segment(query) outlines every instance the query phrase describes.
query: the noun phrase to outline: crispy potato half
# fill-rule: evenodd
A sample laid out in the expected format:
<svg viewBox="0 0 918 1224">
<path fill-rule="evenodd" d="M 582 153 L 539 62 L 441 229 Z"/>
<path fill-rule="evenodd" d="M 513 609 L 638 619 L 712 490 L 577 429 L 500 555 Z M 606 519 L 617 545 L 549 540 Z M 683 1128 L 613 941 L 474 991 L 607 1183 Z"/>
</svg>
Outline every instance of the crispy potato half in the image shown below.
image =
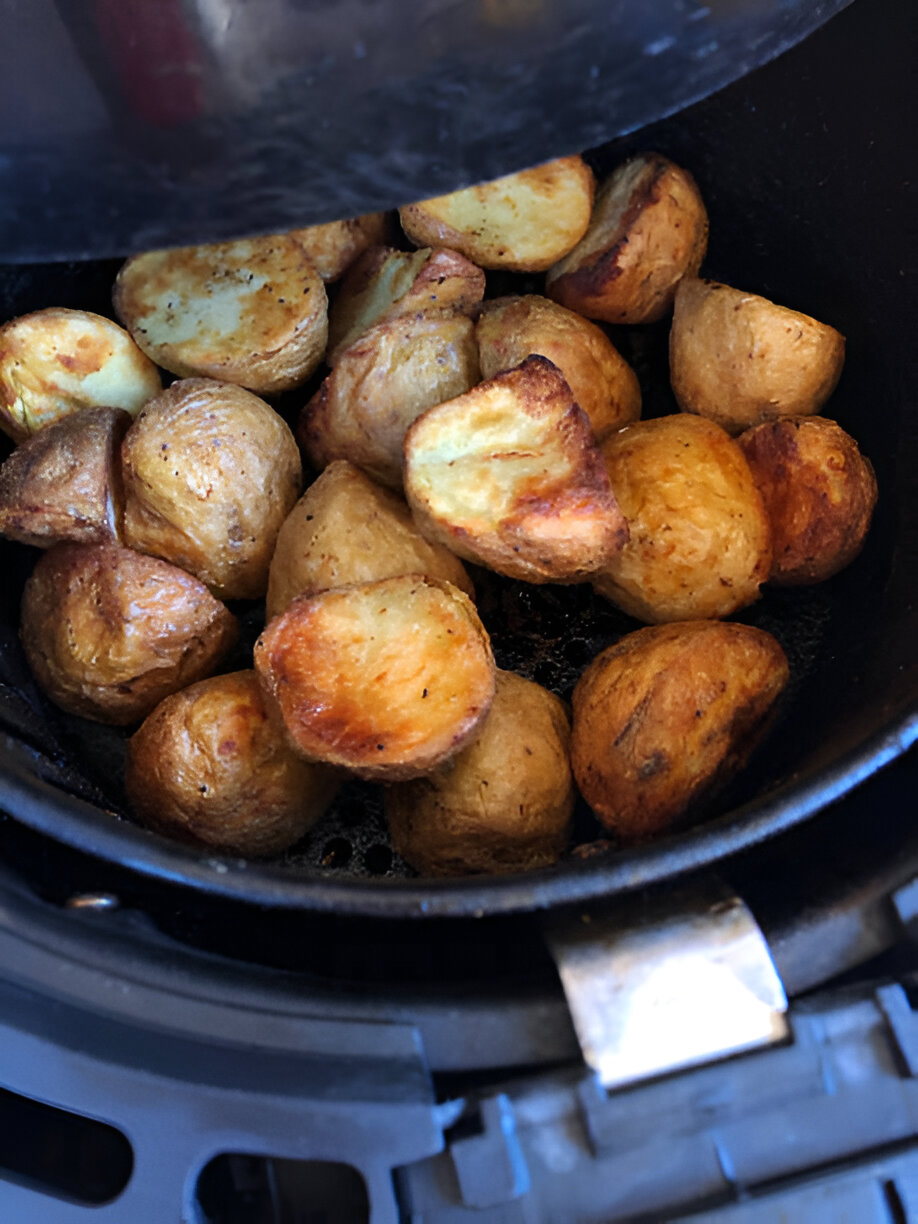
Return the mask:
<svg viewBox="0 0 918 1224">
<path fill-rule="evenodd" d="M 389 786 L 385 794 L 385 809 L 394 849 L 421 874 L 435 876 L 517 872 L 551 865 L 559 859 L 566 846 L 575 796 L 569 760 L 570 725 L 563 702 L 544 688 L 513 673 L 498 670 L 494 702 L 476 740 L 428 777 Z"/>
<path fill-rule="evenodd" d="M 288 747 L 283 736 L 268 716 L 255 672 L 247 670 L 205 679 L 162 700 L 128 742 L 124 791 L 134 813 L 145 825 L 168 837 L 251 858 L 274 855 L 295 844 L 329 807 L 340 782 L 337 772 L 305 761 Z"/>
<path fill-rule="evenodd" d="M 270 563 L 279 529 L 300 494 L 302 475 L 299 452 L 289 427 L 269 405 L 241 387 L 211 380 L 193 379 L 178 381 L 148 404 L 127 432 L 122 447 L 125 506 L 123 534 L 127 546 L 166 559 L 196 575 L 222 599 L 260 598 L 266 590 Z"/>
<path fill-rule="evenodd" d="M 120 473 L 120 443 L 132 419 L 128 413 L 118 408 L 96 407 L 59 419 L 20 444 L 0 467 L 0 535 L 43 549 L 64 541 L 88 543 L 117 542 L 123 513 Z"/>
<path fill-rule="evenodd" d="M 354 262 L 341 284 L 330 313 L 327 361 L 333 367 L 344 351 L 374 325 L 410 315 L 438 313 L 470 313 L 482 299 L 485 289 L 485 273 L 457 252 L 444 249 L 432 250 L 427 248 L 410 252 L 399 251 L 385 246 L 370 247 Z"/>
<path fill-rule="evenodd" d="M 670 340 L 670 371 L 672 387 L 681 410 L 710 418 L 734 434 L 766 420 L 817 413 L 835 388 L 844 365 L 845 338 L 832 327 L 761 297 L 712 281 L 689 278 L 678 287 Z"/>
<path fill-rule="evenodd" d="M 593 173 L 580 156 L 568 156 L 488 182 L 400 208 L 399 216 L 406 235 L 418 246 L 446 247 L 460 252 L 482 268 L 534 273 L 547 270 L 582 238 L 590 221 L 595 188 Z"/>
<path fill-rule="evenodd" d="M 762 500 L 742 451 L 722 428 L 705 419 L 677 414 L 633 424 L 607 439 L 601 448 L 612 486 L 630 528 L 630 540 L 593 579 L 594 588 L 632 616 L 651 623 L 726 616 L 754 601 L 772 566 L 770 529 Z"/>
<path fill-rule="evenodd" d="M 340 278 L 354 260 L 368 247 L 385 243 L 389 227 L 387 213 L 373 213 L 346 220 L 338 220 L 310 227 L 290 231 L 290 236 L 298 242 L 324 282 L 332 282 Z"/>
<path fill-rule="evenodd" d="M 773 558 L 769 580 L 786 586 L 822 582 L 848 565 L 860 551 L 868 532 L 877 497 L 877 481 L 870 461 L 861 454 L 857 442 L 834 421 L 817 416 L 768 421 L 745 432 L 737 438 L 763 499 L 772 532 Z"/>
<path fill-rule="evenodd" d="M 514 578 L 532 582 L 576 581 L 605 565 L 627 540 L 629 530 L 614 496 L 587 417 L 577 405 L 562 374 L 545 358 L 533 355 L 515 369 L 498 375 L 462 396 L 428 410 L 409 428 L 405 444 L 405 493 L 422 533 L 466 558 Z"/>
<path fill-rule="evenodd" d="M 474 324 L 466 316 L 457 314 L 441 316 L 414 315 L 373 326 L 341 355 L 330 375 L 304 408 L 297 427 L 297 438 L 312 465 L 320 470 L 334 459 L 347 459 L 364 469 L 377 481 L 401 490 L 404 440 L 408 427 L 427 408 L 458 396 L 476 385 L 480 376 Z"/>
<path fill-rule="evenodd" d="M 548 272 L 546 283 L 548 296 L 579 314 L 617 324 L 649 323 L 664 317 L 672 307 L 676 286 L 685 275 L 694 276 L 705 255 L 708 233 L 707 213 L 694 179 L 689 173 L 657 153 L 643 153 L 622 164 L 600 187 L 588 230 L 580 242 Z"/>
<path fill-rule="evenodd" d="M 410 573 L 447 581 L 473 598 L 475 590 L 460 560 L 445 547 L 427 541 L 419 532 L 404 500 L 373 482 L 366 474 L 343 459 L 330 464 L 294 507 L 280 528 L 270 570 L 266 606 L 268 620 L 284 611 L 294 598 L 338 587 L 369 582 Z"/>
<path fill-rule="evenodd" d="M 61 308 L 49 308 L 16 318 L 0 327 L 0 428 L 18 443 L 61 418 L 88 408 L 102 406 L 122 408 L 133 415 L 162 388 L 159 371 L 123 328 L 106 318 L 90 312 Z"/>
<path fill-rule="evenodd" d="M 287 390 L 304 382 L 322 361 L 328 332 L 327 300 L 323 282 L 298 241 L 286 234 L 226 243 L 154 251 L 134 256 L 123 265 L 115 282 L 114 303 L 117 314 L 141 348 L 157 364 L 183 378 L 203 376 L 237 384 L 263 394 Z"/>
<path fill-rule="evenodd" d="M 767 714 L 788 680 L 788 663 L 777 640 L 762 630 L 735 623 L 692 621 L 638 630 L 602 652 L 582 675 L 573 693 L 572 765 L 579 789 L 602 823 L 626 841 L 639 841 L 666 831 L 702 797 L 733 776 L 747 759 L 760 734 Z"/>
<path fill-rule="evenodd" d="M 44 553 L 24 587 L 20 634 L 26 657 L 40 687 L 62 709 L 103 723 L 125 725 L 142 719 L 166 696 L 212 673 L 238 637 L 237 621 L 199 580 L 172 565 L 113 544 L 86 545 L 65 543 Z"/>
<path fill-rule="evenodd" d="M 255 663 L 269 707 L 285 726 L 290 745 L 306 758 L 345 768 L 366 779 L 402 780 L 423 775 L 461 749 L 477 732 L 493 701 L 495 668 L 488 638 L 469 598 L 451 584 L 415 574 L 332 590 L 296 600 L 267 626 L 255 646 Z"/>
<path fill-rule="evenodd" d="M 511 369 L 533 354 L 545 357 L 558 368 L 570 386 L 575 400 L 587 415 L 598 441 L 640 416 L 641 392 L 637 377 L 602 330 L 581 316 L 541 296 L 528 295 L 494 299 L 483 304 L 476 328 L 482 377 L 487 379 L 504 370 Z"/>
</svg>

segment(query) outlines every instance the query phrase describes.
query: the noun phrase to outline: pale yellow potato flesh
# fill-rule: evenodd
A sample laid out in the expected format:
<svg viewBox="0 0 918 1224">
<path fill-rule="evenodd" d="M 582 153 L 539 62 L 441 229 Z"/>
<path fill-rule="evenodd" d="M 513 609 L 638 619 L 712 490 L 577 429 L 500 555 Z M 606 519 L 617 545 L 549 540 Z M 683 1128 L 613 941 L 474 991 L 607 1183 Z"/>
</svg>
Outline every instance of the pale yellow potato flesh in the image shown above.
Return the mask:
<svg viewBox="0 0 918 1224">
<path fill-rule="evenodd" d="M 386 213 L 373 213 L 346 220 L 339 220 L 291 231 L 289 235 L 297 241 L 324 282 L 332 282 L 340 278 L 355 259 L 368 247 L 385 243 L 388 232 L 388 222 Z"/>
</svg>

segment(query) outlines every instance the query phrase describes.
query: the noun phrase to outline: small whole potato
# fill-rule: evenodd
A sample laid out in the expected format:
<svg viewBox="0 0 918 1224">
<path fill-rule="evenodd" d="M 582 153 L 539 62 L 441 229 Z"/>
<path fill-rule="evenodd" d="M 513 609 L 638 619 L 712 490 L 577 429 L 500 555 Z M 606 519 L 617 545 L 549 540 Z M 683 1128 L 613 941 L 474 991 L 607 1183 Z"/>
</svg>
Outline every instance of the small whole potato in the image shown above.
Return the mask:
<svg viewBox="0 0 918 1224">
<path fill-rule="evenodd" d="M 324 282 L 332 282 L 340 278 L 355 259 L 368 247 L 385 243 L 388 233 L 388 221 L 386 213 L 372 213 L 345 220 L 338 220 L 327 223 L 291 231 L 290 235 L 301 247 Z"/>
<path fill-rule="evenodd" d="M 771 527 L 773 554 L 770 580 L 785 586 L 821 582 L 847 566 L 859 552 L 866 537 L 877 498 L 877 483 L 871 463 L 861 454 L 857 442 L 835 422 L 822 417 L 814 416 L 766 422 L 745 432 L 737 439 L 761 494 Z"/>
<path fill-rule="evenodd" d="M 766 716 L 788 680 L 788 663 L 778 642 L 765 631 L 735 623 L 692 621 L 641 629 L 603 651 L 583 673 L 573 693 L 572 767 L 581 792 L 604 826 L 626 841 L 639 841 L 667 831 L 701 798 L 726 781 L 745 763 L 761 732 Z"/>
<path fill-rule="evenodd" d="M 147 826 L 166 836 L 249 858 L 277 854 L 297 842 L 326 811 L 340 782 L 337 772 L 306 762 L 290 750 L 278 728 L 269 720 L 255 672 L 250 669 L 202 680 L 162 700 L 127 743 L 125 793 L 135 815 Z"/>
<path fill-rule="evenodd" d="M 269 405 L 241 387 L 204 378 L 178 381 L 148 404 L 129 429 L 121 447 L 125 500 L 123 539 L 130 548 L 166 559 L 202 579 L 220 599 L 255 599 L 264 595 L 278 530 L 299 496 L 302 474 L 299 452 L 289 427 Z"/>
<path fill-rule="evenodd" d="M 844 363 L 844 337 L 832 327 L 766 299 L 716 282 L 691 278 L 682 281 L 677 292 L 670 341 L 670 378 L 676 399 L 682 411 L 707 417 L 734 434 L 769 419 L 817 413 L 836 386 Z"/>
<path fill-rule="evenodd" d="M 563 701 L 540 686 L 513 673 L 499 670 L 492 707 L 475 741 L 427 777 L 386 787 L 385 808 L 394 849 L 422 875 L 452 875 L 525 871 L 554 864 L 566 846 L 575 796 L 569 761 L 570 726 Z"/>
<path fill-rule="evenodd" d="M 164 697 L 213 672 L 239 636 L 237 621 L 200 581 L 175 566 L 112 544 L 64 544 L 44 552 L 27 582 L 23 594 L 20 634 L 26 658 L 39 685 L 56 704 L 69 712 L 104 723 L 126 725 L 144 718 Z"/>
</svg>

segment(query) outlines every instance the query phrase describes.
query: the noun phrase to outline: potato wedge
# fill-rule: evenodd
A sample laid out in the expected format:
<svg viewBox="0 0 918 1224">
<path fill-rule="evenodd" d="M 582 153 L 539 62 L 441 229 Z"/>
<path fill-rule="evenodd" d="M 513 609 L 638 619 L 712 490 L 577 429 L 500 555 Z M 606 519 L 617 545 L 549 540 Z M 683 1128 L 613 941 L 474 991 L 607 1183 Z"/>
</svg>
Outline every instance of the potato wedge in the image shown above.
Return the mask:
<svg viewBox="0 0 918 1224">
<path fill-rule="evenodd" d="M 421 776 L 461 749 L 477 732 L 493 700 L 495 670 L 488 637 L 468 596 L 448 583 L 409 574 L 296 599 L 283 614 L 272 620 L 256 643 L 254 658 L 269 707 L 284 725 L 291 746 L 309 760 L 324 761 L 370 779 L 399 780 Z"/>
<path fill-rule="evenodd" d="M 333 282 L 340 278 L 355 259 L 368 247 L 385 243 L 389 228 L 387 213 L 373 213 L 346 220 L 338 220 L 310 227 L 290 231 L 290 236 L 297 241 L 324 282 Z"/>
<path fill-rule="evenodd" d="M 549 270 L 546 280 L 546 294 L 557 302 L 587 317 L 618 324 L 636 324 L 657 321 L 670 311 L 678 282 L 685 276 L 695 276 L 707 247 L 708 225 L 706 210 L 692 175 L 657 153 L 643 153 L 623 164 L 600 186 L 588 231 L 576 247 Z"/>
<path fill-rule="evenodd" d="M 575 403 L 566 381 L 549 360 L 533 355 L 516 368 L 498 375 L 466 394 L 426 411 L 409 429 L 405 444 L 405 493 L 422 533 L 466 558 L 513 577 L 532 582 L 576 581 L 605 565 L 627 540 L 628 528 L 616 502 L 586 416 Z"/>
<path fill-rule="evenodd" d="M 758 296 L 716 282 L 691 278 L 684 281 L 677 292 L 670 341 L 670 372 L 673 391 L 681 410 L 710 418 L 734 434 L 766 420 L 817 413 L 836 386 L 844 364 L 844 338 L 836 329 Z"/>
<path fill-rule="evenodd" d="M 411 316 L 372 326 L 340 356 L 332 372 L 304 409 L 297 428 L 297 438 L 313 467 L 321 469 L 334 459 L 347 459 L 361 467 L 376 480 L 400 491 L 402 484 L 404 440 L 408 427 L 425 409 L 466 392 L 479 382 L 478 353 L 473 322 L 461 314 L 441 316 Z"/>
<path fill-rule="evenodd" d="M 53 307 L 16 318 L 0 327 L 0 428 L 18 443 L 61 418 L 87 408 L 102 406 L 121 408 L 133 415 L 161 389 L 160 373 L 125 330 L 110 320 L 91 312 Z"/>
<path fill-rule="evenodd" d="M 297 240 L 285 234 L 226 243 L 155 251 L 134 256 L 123 265 L 115 282 L 114 303 L 117 314 L 142 350 L 159 365 L 183 378 L 201 376 L 231 382 L 263 394 L 287 390 L 304 382 L 322 361 L 327 339 L 327 300 L 323 282 Z"/>
<path fill-rule="evenodd" d="M 316 594 L 324 590 L 413 573 L 447 581 L 473 598 L 475 590 L 459 558 L 441 545 L 430 543 L 420 534 L 403 499 L 376 484 L 358 468 L 343 460 L 336 460 L 313 483 L 286 518 L 279 532 L 270 570 L 265 614 L 269 620 L 283 611 L 296 596 Z"/>
<path fill-rule="evenodd" d="M 516 366 L 532 354 L 544 356 L 558 368 L 568 383 L 576 401 L 587 415 L 598 441 L 640 416 L 641 392 L 636 375 L 602 330 L 581 316 L 537 295 L 493 299 L 483 304 L 476 328 L 482 377 L 486 379 Z"/>
<path fill-rule="evenodd" d="M 401 208 L 399 214 L 404 232 L 417 246 L 446 247 L 460 252 L 482 268 L 532 273 L 545 271 L 580 241 L 589 224 L 595 189 L 594 175 L 580 156 L 563 157 L 526 170 Z"/>
</svg>

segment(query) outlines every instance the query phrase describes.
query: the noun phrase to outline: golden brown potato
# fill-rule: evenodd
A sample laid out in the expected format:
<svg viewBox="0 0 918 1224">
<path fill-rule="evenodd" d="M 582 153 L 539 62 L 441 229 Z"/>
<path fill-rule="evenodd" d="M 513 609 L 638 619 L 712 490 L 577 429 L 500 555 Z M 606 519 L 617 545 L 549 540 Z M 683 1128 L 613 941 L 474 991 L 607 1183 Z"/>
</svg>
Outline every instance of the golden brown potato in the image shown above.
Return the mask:
<svg viewBox="0 0 918 1224">
<path fill-rule="evenodd" d="M 255 663 L 270 710 L 283 721 L 291 746 L 308 759 L 339 766 L 369 779 L 400 780 L 423 775 L 461 749 L 476 734 L 489 709 L 494 694 L 494 664 L 488 637 L 469 598 L 451 584 L 415 574 L 332 590 L 296 600 L 267 626 L 255 646 Z"/>
<path fill-rule="evenodd" d="M 130 258 L 118 274 L 114 294 L 115 310 L 142 350 L 161 366 L 183 378 L 202 376 L 231 382 L 264 394 L 290 389 L 304 382 L 322 361 L 328 334 L 327 300 L 323 282 L 301 247 L 290 235 L 275 236 L 150 252 Z"/>
<path fill-rule="evenodd" d="M 328 283 L 337 280 L 360 254 L 369 247 L 385 243 L 389 227 L 386 213 L 373 213 L 346 220 L 340 220 L 292 231 L 289 235 L 297 241 L 323 280 Z"/>
<path fill-rule="evenodd" d="M 340 459 L 329 465 L 290 512 L 279 532 L 270 571 L 266 607 L 268 620 L 285 610 L 294 598 L 341 586 L 366 583 L 411 572 L 450 582 L 473 598 L 475 590 L 460 560 L 444 546 L 430 543 L 421 536 L 403 499 L 375 484 L 361 470 Z"/>
<path fill-rule="evenodd" d="M 573 695 L 572 767 L 581 792 L 603 824 L 628 842 L 640 840 L 667 831 L 697 800 L 733 775 L 745 762 L 762 729 L 763 720 L 787 682 L 789 666 L 778 642 L 766 632 L 736 623 L 692 621 L 638 630 L 602 652 L 581 676 Z"/>
<path fill-rule="evenodd" d="M 43 554 L 26 584 L 23 595 L 20 633 L 26 657 L 38 683 L 53 701 L 67 711 L 104 723 L 125 725 L 145 717 L 162 698 L 213 672 L 237 638 L 237 621 L 200 581 L 169 563 L 111 544 L 87 545 L 63 543 Z"/>
<path fill-rule="evenodd" d="M 670 342 L 670 371 L 673 390 L 681 410 L 710 418 L 734 434 L 769 419 L 816 413 L 836 387 L 844 362 L 844 337 L 832 327 L 762 298 L 715 282 L 690 278 L 681 284 L 677 293 Z"/>
<path fill-rule="evenodd" d="M 86 543 L 117 542 L 123 510 L 120 475 L 120 443 L 132 418 L 120 408 L 88 408 L 53 423 L 22 443 L 0 467 L 0 534 L 41 549 L 66 540 Z"/>
<path fill-rule="evenodd" d="M 133 548 L 168 560 L 200 578 L 222 599 L 260 598 L 266 590 L 270 562 L 279 528 L 298 498 L 302 477 L 300 457 L 293 435 L 282 418 L 261 399 L 236 385 L 193 378 L 175 383 L 147 406 L 131 426 L 121 447 L 125 493 L 124 542 Z"/>
<path fill-rule="evenodd" d="M 255 672 L 250 669 L 203 680 L 164 699 L 148 717 L 127 744 L 125 794 L 135 814 L 145 825 L 166 836 L 249 857 L 277 854 L 297 842 L 326 811 L 340 782 L 337 772 L 305 761 L 290 750 L 278 728 L 268 718 Z"/>
<path fill-rule="evenodd" d="M 695 275 L 707 250 L 708 222 L 705 208 L 692 175 L 657 153 L 640 154 L 619 167 L 600 187 L 589 228 L 578 245 L 549 271 L 546 282 L 548 297 L 587 317 L 619 324 L 649 323 L 661 318 L 671 310 L 675 289 L 682 277 Z"/>
<path fill-rule="evenodd" d="M 630 528 L 630 540 L 593 579 L 594 588 L 635 618 L 652 623 L 710 617 L 724 617 L 758 598 L 760 584 L 767 580 L 771 563 L 770 532 L 762 501 L 741 450 L 721 428 L 704 419 L 677 414 L 633 424 L 607 439 L 602 449 L 611 484 Z"/>
<path fill-rule="evenodd" d="M 524 272 L 541 272 L 549 268 L 581 239 L 589 224 L 595 189 L 593 173 L 578 155 L 557 159 L 530 169 L 400 208 L 400 219 L 406 235 L 419 246 L 439 246 L 457 250 L 482 268 Z"/>
<path fill-rule="evenodd" d="M 162 388 L 159 372 L 123 329 L 110 320 L 91 312 L 51 307 L 14 319 L 0 327 L 0 428 L 18 443 L 57 420 L 89 407 L 120 407 L 133 415 Z"/>
<path fill-rule="evenodd" d="M 370 248 L 354 262 L 341 284 L 330 314 L 327 361 L 333 367 L 344 351 L 374 325 L 417 314 L 470 313 L 482 299 L 485 289 L 485 274 L 455 251 L 425 249 L 409 252 L 380 246 Z"/>
<path fill-rule="evenodd" d="M 476 740 L 428 777 L 387 787 L 385 805 L 393 847 L 419 873 L 437 876 L 526 871 L 556 863 L 566 845 L 575 796 L 569 761 L 570 726 L 562 701 L 540 686 L 513 673 L 498 670 L 495 696 L 489 714 Z"/>
<path fill-rule="evenodd" d="M 771 527 L 773 551 L 770 581 L 786 585 L 813 583 L 827 579 L 849 564 L 860 551 L 867 534 L 877 497 L 877 483 L 871 463 L 861 454 L 856 441 L 835 422 L 822 417 L 813 416 L 768 422 L 748 430 L 737 439 L 759 488 Z"/>
<path fill-rule="evenodd" d="M 598 441 L 640 416 L 641 392 L 637 377 L 602 330 L 584 318 L 538 295 L 494 299 L 483 304 L 476 329 L 482 377 L 488 379 L 500 372 L 515 367 L 532 354 L 543 355 L 558 368 L 569 384 L 575 400 L 587 415 Z"/>
<path fill-rule="evenodd" d="M 304 408 L 297 430 L 297 438 L 314 467 L 321 469 L 334 459 L 347 459 L 364 469 L 376 480 L 401 490 L 404 441 L 407 428 L 425 409 L 466 392 L 480 380 L 474 324 L 467 317 L 457 314 L 449 316 L 411 316 L 373 326 L 343 353 L 320 389 Z"/>
<path fill-rule="evenodd" d="M 566 381 L 549 360 L 533 355 L 515 369 L 498 375 L 466 394 L 426 411 L 409 429 L 405 444 L 405 489 L 421 532 L 466 558 L 510 576 L 532 582 L 575 581 L 605 565 L 627 539 L 628 528 L 616 502 L 586 416 L 575 403 Z"/>
</svg>

